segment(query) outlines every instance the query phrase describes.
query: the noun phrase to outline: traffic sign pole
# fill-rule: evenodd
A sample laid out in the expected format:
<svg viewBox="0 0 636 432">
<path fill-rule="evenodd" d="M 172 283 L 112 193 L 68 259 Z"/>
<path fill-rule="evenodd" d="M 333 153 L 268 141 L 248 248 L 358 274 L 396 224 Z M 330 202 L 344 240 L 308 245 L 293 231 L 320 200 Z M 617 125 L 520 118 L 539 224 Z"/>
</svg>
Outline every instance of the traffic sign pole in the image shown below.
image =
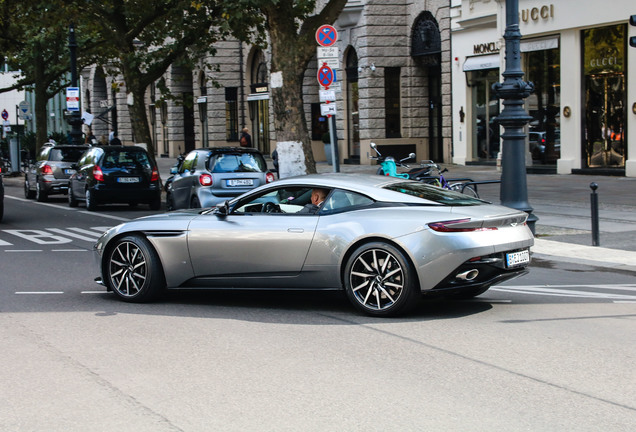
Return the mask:
<svg viewBox="0 0 636 432">
<path fill-rule="evenodd" d="M 325 103 L 321 107 L 321 114 L 324 109 L 328 114 L 329 131 L 331 144 L 332 160 L 334 172 L 339 172 L 339 157 L 335 118 L 335 104 L 331 106 L 330 102 L 336 102 L 328 99 L 335 99 L 335 92 L 331 92 L 327 94 L 329 87 L 335 80 L 335 71 L 326 62 L 332 60 L 319 59 L 319 65 L 322 61 L 322 66 L 319 66 L 317 76 L 319 84 L 323 86 L 325 90 L 320 96 L 325 98 Z M 327 57 L 336 57 L 336 62 L 331 64 L 337 66 L 337 49 L 327 49 L 337 42 L 338 36 L 337 30 L 332 25 L 324 25 L 319 27 L 316 33 L 316 41 L 322 48 L 318 49 L 319 54 L 323 54 Z"/>
</svg>

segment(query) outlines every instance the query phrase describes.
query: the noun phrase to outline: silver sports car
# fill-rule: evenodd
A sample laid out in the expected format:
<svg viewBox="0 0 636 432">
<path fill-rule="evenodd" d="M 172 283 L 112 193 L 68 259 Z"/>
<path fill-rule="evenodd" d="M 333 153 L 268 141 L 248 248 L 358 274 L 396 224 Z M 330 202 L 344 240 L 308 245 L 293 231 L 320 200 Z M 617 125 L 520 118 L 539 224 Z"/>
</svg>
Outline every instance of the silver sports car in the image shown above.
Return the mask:
<svg viewBox="0 0 636 432">
<path fill-rule="evenodd" d="M 416 304 L 422 294 L 442 294 L 464 298 L 480 295 L 492 285 L 525 273 L 529 262 L 533 236 L 526 223 L 527 214 L 419 182 L 390 177 L 354 174 L 324 174 L 291 178 L 264 185 L 214 208 L 178 211 L 141 218 L 120 225 L 105 232 L 94 247 L 100 276 L 96 279 L 123 300 L 134 302 L 150 301 L 167 289 L 283 289 L 344 290 L 353 305 L 368 315 L 392 316 L 404 313 Z"/>
</svg>

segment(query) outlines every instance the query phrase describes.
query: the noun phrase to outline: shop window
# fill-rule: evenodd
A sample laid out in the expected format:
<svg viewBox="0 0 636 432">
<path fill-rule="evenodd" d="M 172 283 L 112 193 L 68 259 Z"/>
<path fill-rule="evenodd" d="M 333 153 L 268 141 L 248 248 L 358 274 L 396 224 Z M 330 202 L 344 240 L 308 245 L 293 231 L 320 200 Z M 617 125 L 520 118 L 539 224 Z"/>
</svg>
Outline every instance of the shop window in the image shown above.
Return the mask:
<svg viewBox="0 0 636 432">
<path fill-rule="evenodd" d="M 385 126 L 386 138 L 401 138 L 401 118 L 400 95 L 400 67 L 390 67 L 384 69 L 385 75 Z"/>
<path fill-rule="evenodd" d="M 320 103 L 311 103 L 311 130 L 312 140 L 319 140 L 324 141 L 324 135 L 329 133 L 328 121 L 327 117 L 321 115 Z"/>
<path fill-rule="evenodd" d="M 226 141 L 238 141 L 239 132 L 238 117 L 238 87 L 226 87 L 225 90 L 226 112 Z"/>
</svg>

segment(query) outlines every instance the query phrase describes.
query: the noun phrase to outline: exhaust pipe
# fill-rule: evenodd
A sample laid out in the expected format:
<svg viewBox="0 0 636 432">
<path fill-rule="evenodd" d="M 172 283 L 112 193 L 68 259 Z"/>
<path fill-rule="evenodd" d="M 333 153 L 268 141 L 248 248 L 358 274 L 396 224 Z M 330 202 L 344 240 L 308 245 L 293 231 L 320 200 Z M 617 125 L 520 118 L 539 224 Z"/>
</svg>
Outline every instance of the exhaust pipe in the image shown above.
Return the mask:
<svg viewBox="0 0 636 432">
<path fill-rule="evenodd" d="M 472 269 L 456 275 L 457 279 L 465 281 L 471 281 L 475 279 L 478 276 L 479 272 L 477 269 Z"/>
</svg>

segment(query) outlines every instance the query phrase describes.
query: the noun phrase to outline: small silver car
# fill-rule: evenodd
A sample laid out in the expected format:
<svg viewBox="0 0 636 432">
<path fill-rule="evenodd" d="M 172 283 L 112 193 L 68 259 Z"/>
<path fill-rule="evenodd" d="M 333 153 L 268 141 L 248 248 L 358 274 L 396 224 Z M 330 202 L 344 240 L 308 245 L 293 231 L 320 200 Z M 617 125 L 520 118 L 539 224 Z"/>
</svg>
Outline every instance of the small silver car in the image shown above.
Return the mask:
<svg viewBox="0 0 636 432">
<path fill-rule="evenodd" d="M 259 186 L 272 182 L 275 178 L 273 173 L 269 172 L 265 160 L 260 152 L 254 148 L 232 147 L 212 147 L 193 150 L 187 154 L 182 163 L 171 170 L 172 177 L 166 182 L 166 208 L 170 210 L 179 209 L 209 207 L 226 200 L 237 196 Z"/>
<path fill-rule="evenodd" d="M 534 237 L 526 223 L 527 213 L 489 203 L 460 193 L 406 179 L 360 174 L 327 174 L 288 178 L 263 186 L 211 209 L 178 211 L 142 218 L 122 224 L 105 232 L 94 246 L 99 276 L 97 280 L 124 301 L 141 302 L 153 300 L 166 289 L 291 289 L 344 290 L 353 305 L 364 313 L 377 316 L 391 316 L 404 313 L 417 304 L 421 295 L 441 294 L 464 298 L 480 295 L 491 286 L 526 272 Z M 309 201 L 318 195 L 326 195 L 323 202 Z"/>
</svg>

